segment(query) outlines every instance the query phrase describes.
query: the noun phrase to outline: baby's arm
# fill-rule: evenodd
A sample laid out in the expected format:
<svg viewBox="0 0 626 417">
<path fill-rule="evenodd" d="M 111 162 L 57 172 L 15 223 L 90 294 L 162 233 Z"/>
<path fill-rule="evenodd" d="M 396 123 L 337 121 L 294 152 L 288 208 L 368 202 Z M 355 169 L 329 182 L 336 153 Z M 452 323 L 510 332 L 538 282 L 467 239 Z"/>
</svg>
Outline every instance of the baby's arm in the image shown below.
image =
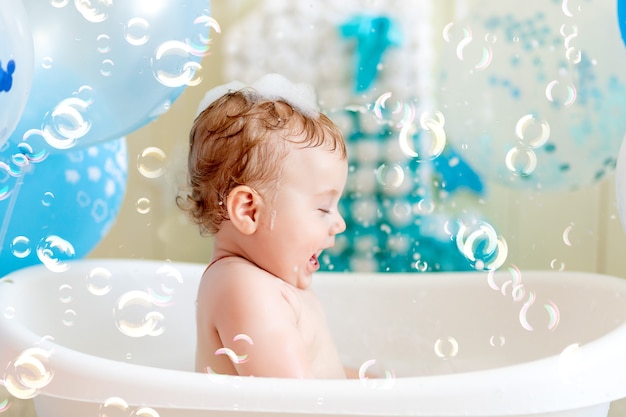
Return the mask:
<svg viewBox="0 0 626 417">
<path fill-rule="evenodd" d="M 307 351 L 297 324 L 297 318 L 293 308 L 282 295 L 280 283 L 269 277 L 249 272 L 228 277 L 228 285 L 224 285 L 215 324 L 224 348 L 215 353 L 229 355 L 239 375 L 246 375 L 276 377 L 307 378 L 314 377 Z"/>
</svg>

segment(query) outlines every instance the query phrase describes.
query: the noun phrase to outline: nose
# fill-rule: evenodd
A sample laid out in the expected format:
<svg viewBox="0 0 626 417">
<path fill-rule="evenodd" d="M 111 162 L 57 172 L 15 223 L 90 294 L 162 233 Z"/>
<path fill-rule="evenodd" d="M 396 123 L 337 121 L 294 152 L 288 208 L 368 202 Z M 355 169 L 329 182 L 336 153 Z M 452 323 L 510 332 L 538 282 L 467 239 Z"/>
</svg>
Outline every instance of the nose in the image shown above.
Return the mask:
<svg viewBox="0 0 626 417">
<path fill-rule="evenodd" d="M 341 214 L 337 212 L 336 217 L 334 221 L 330 230 L 330 234 L 334 236 L 343 232 L 346 230 L 346 224 L 344 219 Z"/>
</svg>

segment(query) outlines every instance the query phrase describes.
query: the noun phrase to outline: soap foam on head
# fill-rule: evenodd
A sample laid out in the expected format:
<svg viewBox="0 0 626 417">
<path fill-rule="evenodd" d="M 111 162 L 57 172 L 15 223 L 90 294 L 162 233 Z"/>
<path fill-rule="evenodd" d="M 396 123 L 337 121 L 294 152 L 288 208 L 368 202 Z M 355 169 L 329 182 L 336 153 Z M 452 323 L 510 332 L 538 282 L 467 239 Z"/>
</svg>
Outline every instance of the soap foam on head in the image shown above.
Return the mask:
<svg viewBox="0 0 626 417">
<path fill-rule="evenodd" d="M 315 91 L 311 85 L 303 83 L 296 84 L 291 82 L 283 76 L 279 74 L 272 73 L 262 77 L 249 86 L 239 81 L 234 81 L 215 87 L 207 92 L 200 103 L 197 114 L 201 113 L 205 109 L 216 100 L 229 92 L 250 88 L 257 92 L 260 98 L 266 100 L 283 100 L 308 117 L 317 117 L 319 113 Z"/>
</svg>

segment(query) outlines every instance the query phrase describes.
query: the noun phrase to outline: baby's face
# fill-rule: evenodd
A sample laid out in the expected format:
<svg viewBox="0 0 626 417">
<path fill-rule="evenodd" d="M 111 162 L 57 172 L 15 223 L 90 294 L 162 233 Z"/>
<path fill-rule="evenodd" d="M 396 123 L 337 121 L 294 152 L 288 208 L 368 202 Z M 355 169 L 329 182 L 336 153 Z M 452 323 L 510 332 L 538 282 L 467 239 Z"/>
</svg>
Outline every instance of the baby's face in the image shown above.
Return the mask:
<svg viewBox="0 0 626 417">
<path fill-rule="evenodd" d="M 298 288 L 305 289 L 310 285 L 313 273 L 319 269 L 319 257 L 323 250 L 334 246 L 335 236 L 345 230 L 345 223 L 338 210 L 338 203 L 344 189 L 348 172 L 348 164 L 339 151 L 332 152 L 324 147 L 299 149 L 294 147 L 284 161 L 284 166 L 276 196 L 263 216 L 265 220 L 259 230 L 257 249 L 261 252 L 257 257 L 259 266 Z"/>
</svg>

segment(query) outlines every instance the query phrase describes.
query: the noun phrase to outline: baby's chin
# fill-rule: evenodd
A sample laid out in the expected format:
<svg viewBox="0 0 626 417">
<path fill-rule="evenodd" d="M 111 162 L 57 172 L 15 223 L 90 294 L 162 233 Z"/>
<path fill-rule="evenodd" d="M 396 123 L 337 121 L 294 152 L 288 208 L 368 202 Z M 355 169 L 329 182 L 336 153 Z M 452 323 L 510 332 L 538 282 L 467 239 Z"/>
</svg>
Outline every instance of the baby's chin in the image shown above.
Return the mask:
<svg viewBox="0 0 626 417">
<path fill-rule="evenodd" d="M 305 290 L 310 287 L 313 277 L 313 273 L 319 269 L 319 266 L 309 263 L 300 268 L 294 267 L 292 271 L 292 276 L 289 282 L 294 286 L 300 289 Z"/>
</svg>

